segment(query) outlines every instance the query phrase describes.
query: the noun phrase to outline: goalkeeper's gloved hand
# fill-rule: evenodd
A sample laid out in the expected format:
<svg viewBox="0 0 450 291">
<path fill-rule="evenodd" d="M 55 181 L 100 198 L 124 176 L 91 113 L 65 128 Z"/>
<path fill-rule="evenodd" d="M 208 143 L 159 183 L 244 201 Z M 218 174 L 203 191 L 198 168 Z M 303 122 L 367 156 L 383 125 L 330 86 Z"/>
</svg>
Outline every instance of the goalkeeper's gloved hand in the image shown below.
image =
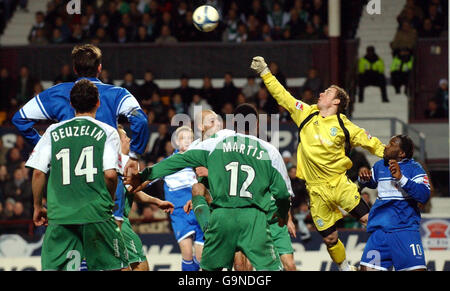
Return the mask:
<svg viewBox="0 0 450 291">
<path fill-rule="evenodd" d="M 259 56 L 255 56 L 257 57 L 253 57 L 252 62 L 250 67 L 257 73 L 262 77 L 264 75 L 270 72 L 270 71 L 263 57 Z"/>
</svg>

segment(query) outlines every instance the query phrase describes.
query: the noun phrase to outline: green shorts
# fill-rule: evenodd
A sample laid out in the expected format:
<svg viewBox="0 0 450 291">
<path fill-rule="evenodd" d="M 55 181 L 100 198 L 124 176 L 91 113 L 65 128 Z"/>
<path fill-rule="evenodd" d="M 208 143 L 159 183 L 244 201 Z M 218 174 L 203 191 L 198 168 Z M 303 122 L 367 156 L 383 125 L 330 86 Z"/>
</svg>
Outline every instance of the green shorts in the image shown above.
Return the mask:
<svg viewBox="0 0 450 291">
<path fill-rule="evenodd" d="M 249 260 L 256 270 L 269 270 L 274 271 L 281 270 L 282 268 L 279 256 L 275 249 L 269 230 L 265 213 L 255 208 L 217 208 L 212 211 L 210 218 L 208 227 L 205 233 L 205 242 L 200 266 L 205 271 L 220 270 L 224 268 L 231 270 L 233 265 L 234 257 L 236 251 L 242 251 Z"/>
<path fill-rule="evenodd" d="M 80 267 L 81 261 L 85 257 L 88 270 L 92 271 L 105 270 L 117 270 L 128 266 L 128 256 L 122 235 L 117 225 L 112 217 L 104 222 L 76 225 L 67 225 L 49 224 L 46 230 L 42 247 L 41 256 L 42 270 L 55 270 L 78 271 Z"/>
<path fill-rule="evenodd" d="M 292 245 L 291 239 L 288 230 L 287 226 L 280 227 L 277 222 L 269 225 L 269 229 L 275 246 L 276 251 L 278 252 L 279 256 L 286 254 L 293 254 L 294 251 Z"/>
<path fill-rule="evenodd" d="M 129 258 L 129 262 L 130 264 L 134 263 L 138 263 L 146 261 L 147 259 L 144 253 L 141 240 L 137 234 L 133 230 L 128 218 L 124 218 L 121 227 L 121 231 L 124 239 L 128 254 Z"/>
</svg>

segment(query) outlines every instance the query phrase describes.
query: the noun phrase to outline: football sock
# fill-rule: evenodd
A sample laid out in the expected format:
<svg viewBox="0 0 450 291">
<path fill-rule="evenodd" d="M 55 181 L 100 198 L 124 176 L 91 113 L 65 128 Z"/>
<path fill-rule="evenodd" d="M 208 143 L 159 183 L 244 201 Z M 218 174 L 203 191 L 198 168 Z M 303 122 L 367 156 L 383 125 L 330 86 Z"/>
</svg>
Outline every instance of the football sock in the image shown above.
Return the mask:
<svg viewBox="0 0 450 291">
<path fill-rule="evenodd" d="M 182 271 L 198 271 L 198 265 L 195 264 L 193 260 L 188 261 L 183 259 L 182 260 Z"/>
<path fill-rule="evenodd" d="M 208 205 L 204 196 L 198 196 L 200 195 L 196 196 L 192 196 L 192 205 L 194 213 L 199 224 L 203 232 L 205 232 L 208 225 L 208 223 L 210 215 L 210 209 Z"/>
<path fill-rule="evenodd" d="M 346 259 L 345 248 L 341 241 L 338 239 L 337 243 L 333 246 L 327 249 L 331 258 L 336 264 L 341 265 L 345 260 Z"/>
<path fill-rule="evenodd" d="M 197 272 L 200 268 L 200 264 L 197 260 L 195 256 L 194 255 L 193 260 L 194 264 L 196 268 L 195 272 L 196 270 Z"/>
</svg>

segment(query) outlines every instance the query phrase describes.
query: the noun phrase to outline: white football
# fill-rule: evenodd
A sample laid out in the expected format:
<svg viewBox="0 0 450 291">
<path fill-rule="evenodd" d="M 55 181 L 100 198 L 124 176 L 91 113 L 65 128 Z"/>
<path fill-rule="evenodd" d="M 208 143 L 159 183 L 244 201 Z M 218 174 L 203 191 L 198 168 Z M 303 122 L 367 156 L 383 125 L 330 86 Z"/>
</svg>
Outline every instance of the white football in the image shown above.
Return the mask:
<svg viewBox="0 0 450 291">
<path fill-rule="evenodd" d="M 195 9 L 194 13 L 193 14 L 193 22 L 195 27 L 199 30 L 204 32 L 208 32 L 214 30 L 217 26 L 219 22 L 219 15 L 217 10 L 213 7 L 209 5 L 202 5 Z"/>
</svg>

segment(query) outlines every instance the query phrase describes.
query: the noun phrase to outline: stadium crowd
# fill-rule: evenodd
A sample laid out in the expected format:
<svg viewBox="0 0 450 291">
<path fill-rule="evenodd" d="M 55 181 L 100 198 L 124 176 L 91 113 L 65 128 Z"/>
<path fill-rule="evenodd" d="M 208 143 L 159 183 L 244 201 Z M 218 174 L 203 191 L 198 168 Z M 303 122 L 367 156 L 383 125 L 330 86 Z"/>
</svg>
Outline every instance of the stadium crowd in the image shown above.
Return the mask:
<svg viewBox="0 0 450 291">
<path fill-rule="evenodd" d="M 108 0 L 99 5 L 97 1 L 87 0 L 83 2 L 83 13 L 79 16 L 71 16 L 66 13 L 65 1 L 59 0 L 53 0 L 48 2 L 47 11 L 40 11 L 36 13 L 36 21 L 30 31 L 28 39 L 31 44 L 47 44 L 78 43 L 89 41 L 95 44 L 113 42 L 113 43 L 152 42 L 160 44 L 190 41 L 218 41 L 231 42 L 293 40 L 312 40 L 326 38 L 328 34 L 326 1 L 320 0 L 285 0 L 281 1 L 263 0 L 243 1 L 213 0 L 205 2 L 218 9 L 222 20 L 218 28 L 207 36 L 195 29 L 192 20 L 192 13 L 196 6 L 195 1 L 175 0 L 126 0 Z"/>
</svg>

